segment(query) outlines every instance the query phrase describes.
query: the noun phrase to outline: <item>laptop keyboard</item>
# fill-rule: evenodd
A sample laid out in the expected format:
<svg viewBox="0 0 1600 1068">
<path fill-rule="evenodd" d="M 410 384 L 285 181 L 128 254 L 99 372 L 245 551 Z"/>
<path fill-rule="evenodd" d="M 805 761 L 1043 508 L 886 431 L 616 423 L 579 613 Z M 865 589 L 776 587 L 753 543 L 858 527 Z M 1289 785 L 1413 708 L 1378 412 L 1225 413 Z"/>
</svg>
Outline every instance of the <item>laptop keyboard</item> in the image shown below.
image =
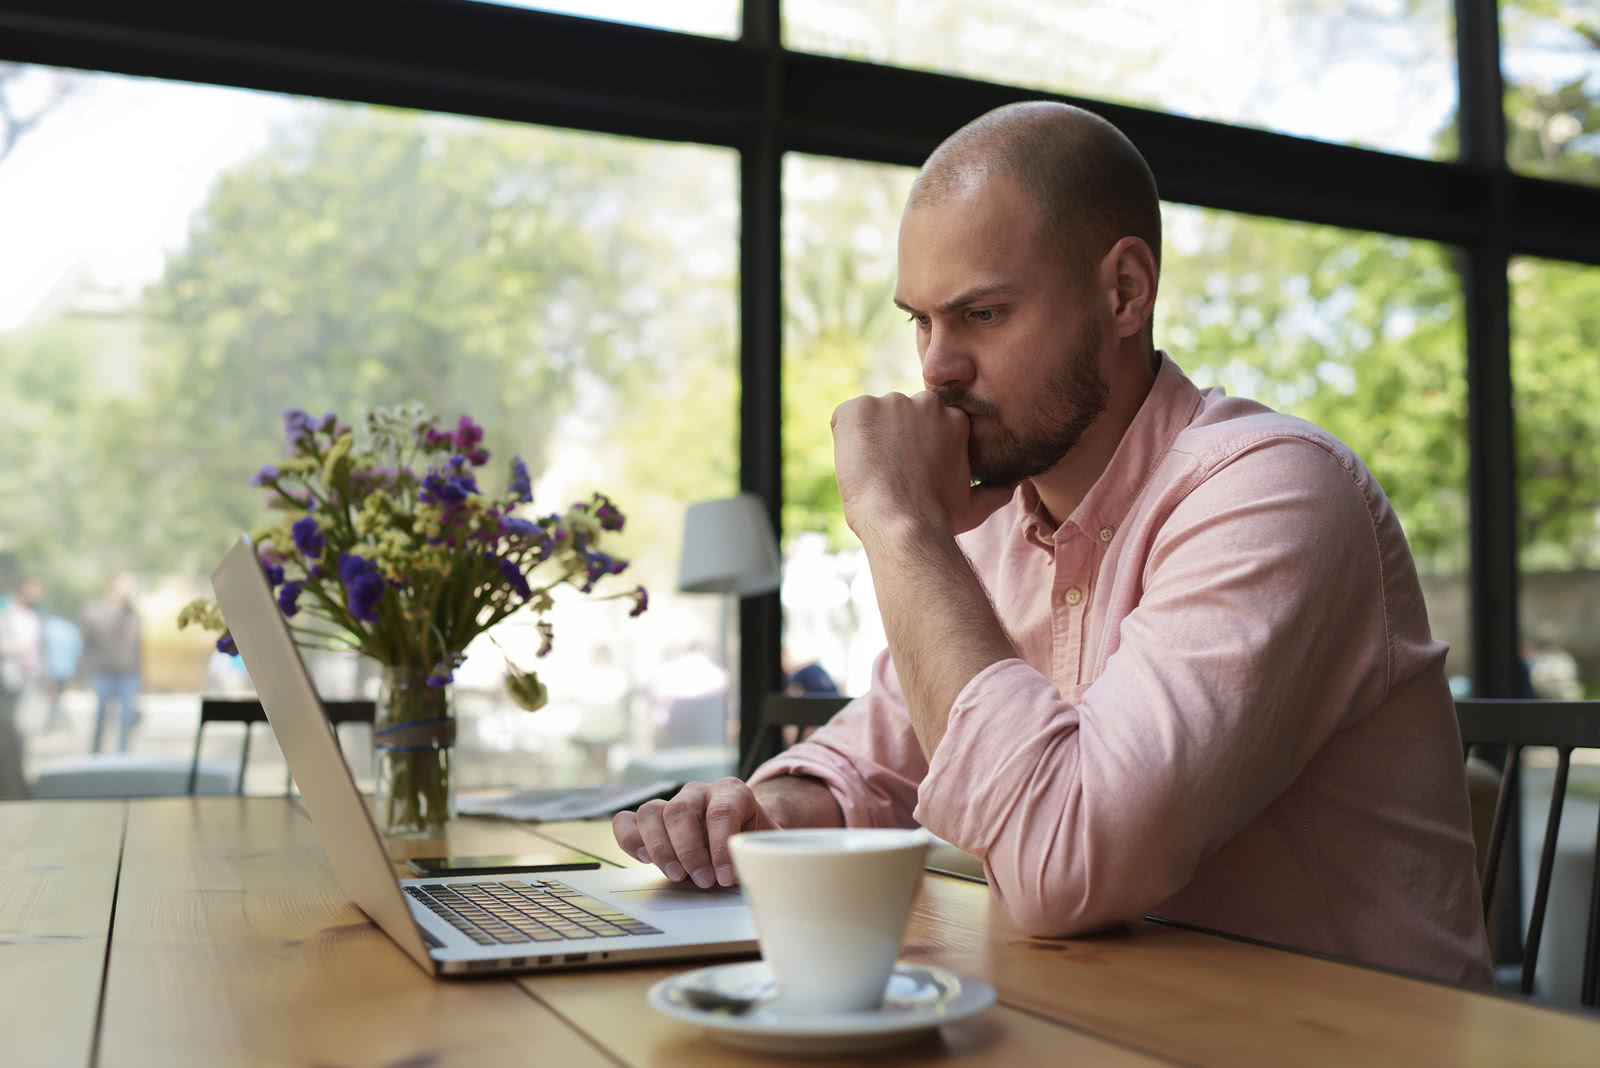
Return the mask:
<svg viewBox="0 0 1600 1068">
<path fill-rule="evenodd" d="M 522 882 L 508 881 L 464 884 L 431 883 L 404 887 L 408 894 L 479 945 L 512 944 L 633 935 L 653 935 L 662 931 L 557 881 Z"/>
</svg>

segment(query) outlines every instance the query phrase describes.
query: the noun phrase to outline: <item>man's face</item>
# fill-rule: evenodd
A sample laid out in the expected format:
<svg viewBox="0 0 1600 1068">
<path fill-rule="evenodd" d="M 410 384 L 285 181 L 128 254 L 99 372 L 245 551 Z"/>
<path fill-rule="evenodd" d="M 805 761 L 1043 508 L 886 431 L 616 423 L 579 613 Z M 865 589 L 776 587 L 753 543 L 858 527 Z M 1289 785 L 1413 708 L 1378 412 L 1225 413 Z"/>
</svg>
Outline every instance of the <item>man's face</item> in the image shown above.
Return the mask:
<svg viewBox="0 0 1600 1068">
<path fill-rule="evenodd" d="M 1106 406 L 1108 389 L 1101 368 L 1102 331 L 1088 300 L 1087 279 L 1072 278 L 1062 255 L 1041 240 L 1042 216 L 1031 199 L 1009 179 L 989 177 L 941 200 L 908 206 L 900 225 L 897 303 L 913 317 L 924 383 L 948 406 L 959 407 L 970 415 L 969 463 L 974 477 L 991 485 L 1004 485 L 1045 473 L 1065 456 Z"/>
</svg>

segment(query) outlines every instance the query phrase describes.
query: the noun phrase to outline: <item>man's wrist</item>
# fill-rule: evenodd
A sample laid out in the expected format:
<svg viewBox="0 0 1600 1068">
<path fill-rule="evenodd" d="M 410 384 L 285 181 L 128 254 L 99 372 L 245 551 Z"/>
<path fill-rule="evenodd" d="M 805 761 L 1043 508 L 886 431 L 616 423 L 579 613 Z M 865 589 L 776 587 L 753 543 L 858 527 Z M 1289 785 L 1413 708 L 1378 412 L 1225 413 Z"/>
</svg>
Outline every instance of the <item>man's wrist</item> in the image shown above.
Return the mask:
<svg viewBox="0 0 1600 1068">
<path fill-rule="evenodd" d="M 753 788 L 757 802 L 771 819 L 781 828 L 817 826 L 842 826 L 844 822 L 842 810 L 827 785 L 818 778 L 798 774 L 786 773 L 764 781 Z"/>
<path fill-rule="evenodd" d="M 883 550 L 896 551 L 912 545 L 925 544 L 932 540 L 945 541 L 953 540 L 948 521 L 934 515 L 922 514 L 910 509 L 883 509 L 852 528 L 870 555 Z"/>
</svg>

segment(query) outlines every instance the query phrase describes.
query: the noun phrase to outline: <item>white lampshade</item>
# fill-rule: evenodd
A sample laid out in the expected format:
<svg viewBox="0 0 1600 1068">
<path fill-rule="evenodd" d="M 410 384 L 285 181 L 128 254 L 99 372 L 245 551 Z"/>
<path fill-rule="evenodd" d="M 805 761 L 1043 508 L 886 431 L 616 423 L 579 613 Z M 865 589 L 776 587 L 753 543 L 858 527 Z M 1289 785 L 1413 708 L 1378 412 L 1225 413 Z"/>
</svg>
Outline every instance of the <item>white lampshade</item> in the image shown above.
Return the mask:
<svg viewBox="0 0 1600 1068">
<path fill-rule="evenodd" d="M 687 593 L 732 593 L 745 598 L 777 590 L 781 581 L 781 559 L 774 532 L 761 499 L 749 493 L 735 497 L 697 502 L 688 507 L 685 520 L 678 589 Z"/>
</svg>

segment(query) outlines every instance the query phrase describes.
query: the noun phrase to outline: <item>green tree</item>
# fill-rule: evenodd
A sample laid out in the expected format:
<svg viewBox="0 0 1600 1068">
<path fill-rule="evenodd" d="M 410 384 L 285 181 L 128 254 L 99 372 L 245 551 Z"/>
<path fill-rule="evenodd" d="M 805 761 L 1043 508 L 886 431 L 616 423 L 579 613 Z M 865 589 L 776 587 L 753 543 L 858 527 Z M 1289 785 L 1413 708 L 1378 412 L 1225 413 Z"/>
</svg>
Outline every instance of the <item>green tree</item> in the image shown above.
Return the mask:
<svg viewBox="0 0 1600 1068">
<path fill-rule="evenodd" d="M 556 426 L 587 382 L 606 383 L 659 361 L 646 345 L 653 306 L 631 299 L 669 249 L 626 205 L 649 180 L 648 160 L 622 140 L 368 108 L 321 106 L 279 132 L 260 155 L 223 176 L 180 250 L 145 299 L 152 340 L 142 397 L 108 414 L 97 435 L 106 450 L 139 443 L 124 459 L 144 522 L 129 525 L 129 537 L 148 566 L 175 569 L 209 559 L 228 531 L 260 521 L 262 497 L 247 484 L 253 470 L 281 453 L 281 411 L 292 406 L 352 416 L 370 406 L 420 399 L 447 420 L 468 412 L 489 428 L 495 479 L 516 451 L 539 473 Z"/>
</svg>

